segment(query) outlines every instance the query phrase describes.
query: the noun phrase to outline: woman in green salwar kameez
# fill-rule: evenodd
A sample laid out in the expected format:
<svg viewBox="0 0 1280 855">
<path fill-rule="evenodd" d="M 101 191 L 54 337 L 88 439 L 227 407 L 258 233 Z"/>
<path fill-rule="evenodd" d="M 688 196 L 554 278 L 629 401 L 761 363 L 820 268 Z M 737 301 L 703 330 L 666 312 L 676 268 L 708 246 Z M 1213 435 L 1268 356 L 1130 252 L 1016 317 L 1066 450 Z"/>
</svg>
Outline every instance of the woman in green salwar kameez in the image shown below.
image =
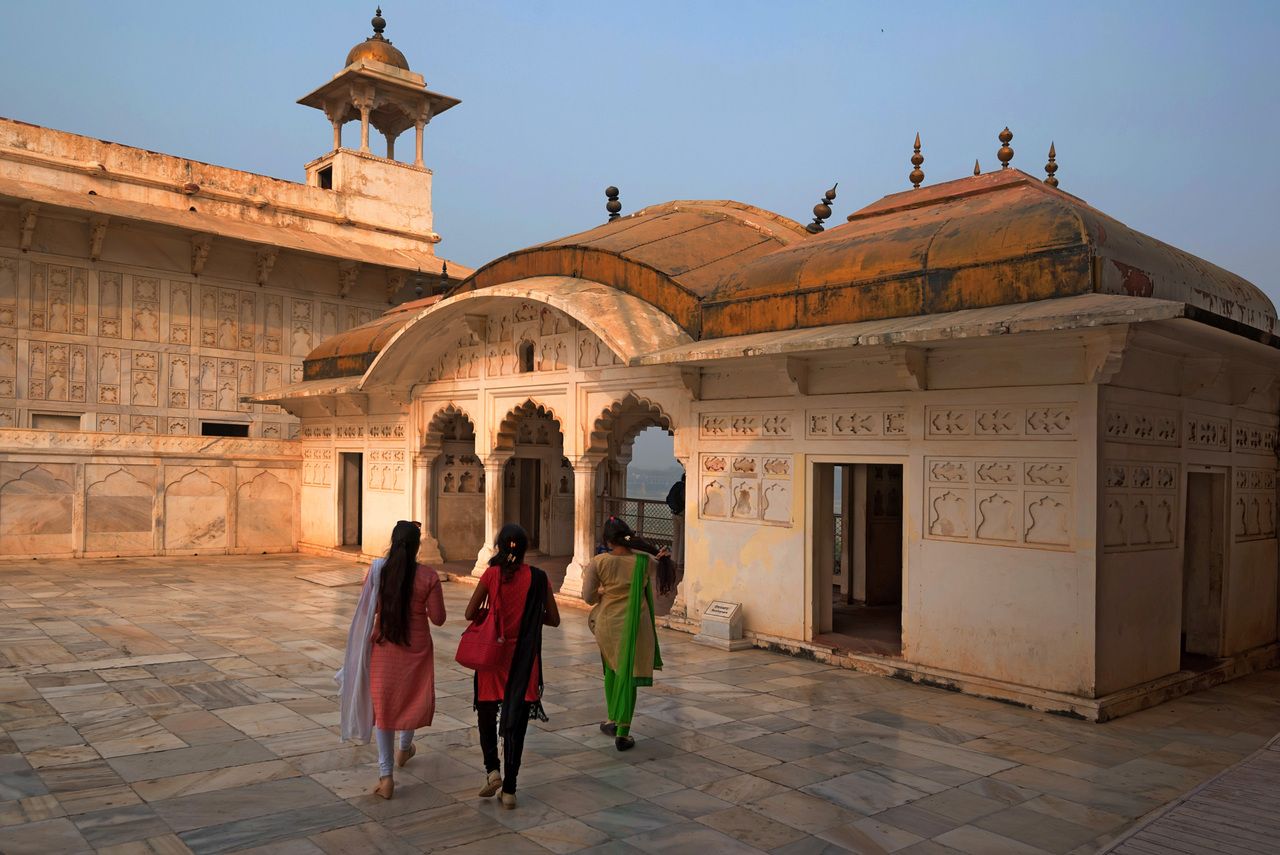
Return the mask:
<svg viewBox="0 0 1280 855">
<path fill-rule="evenodd" d="M 601 723 L 601 731 L 614 736 L 616 749 L 624 752 L 635 745 L 630 728 L 635 709 L 638 686 L 652 686 L 654 670 L 660 670 L 662 666 L 654 619 L 654 596 L 649 573 L 650 555 L 658 558 L 660 586 L 666 589 L 674 575 L 667 550 L 658 548 L 637 536 L 623 520 L 611 516 L 604 526 L 603 539 L 608 551 L 594 557 L 584 572 L 583 599 L 593 606 L 590 623 L 602 656 L 608 720 Z"/>
</svg>

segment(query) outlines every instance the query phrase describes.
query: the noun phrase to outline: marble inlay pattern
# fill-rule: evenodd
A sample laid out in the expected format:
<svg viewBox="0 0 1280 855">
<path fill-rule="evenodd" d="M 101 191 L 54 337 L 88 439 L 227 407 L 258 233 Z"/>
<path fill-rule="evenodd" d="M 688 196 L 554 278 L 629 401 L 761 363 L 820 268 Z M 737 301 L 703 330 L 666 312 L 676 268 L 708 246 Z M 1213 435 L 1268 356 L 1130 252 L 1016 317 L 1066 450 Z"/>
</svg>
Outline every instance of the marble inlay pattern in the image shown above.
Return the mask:
<svg viewBox="0 0 1280 855">
<path fill-rule="evenodd" d="M 680 852 L 732 853 L 903 852 L 1096 852 L 1141 818 L 1251 753 L 1279 729 L 1280 672 L 1265 672 L 1104 725 L 1082 723 L 758 650 L 726 653 L 695 645 L 684 634 L 661 632 L 665 669 L 639 699 L 636 750 L 619 755 L 597 729 L 603 706 L 598 656 L 581 611 L 563 608 L 564 624 L 545 635 L 549 722 L 530 727 L 516 812 L 474 796 L 483 776 L 471 711 L 470 676 L 452 661 L 468 587 L 445 585 L 449 622 L 436 631 L 438 701 L 435 726 L 417 733 L 418 756 L 397 775 L 396 797 L 388 802 L 368 795 L 376 779 L 373 748 L 339 743 L 333 676 L 358 588 L 305 581 L 351 576 L 350 564 L 296 555 L 203 558 L 198 565 L 167 558 L 0 563 L 0 852 L 182 855 L 192 853 L 367 853 Z"/>
</svg>

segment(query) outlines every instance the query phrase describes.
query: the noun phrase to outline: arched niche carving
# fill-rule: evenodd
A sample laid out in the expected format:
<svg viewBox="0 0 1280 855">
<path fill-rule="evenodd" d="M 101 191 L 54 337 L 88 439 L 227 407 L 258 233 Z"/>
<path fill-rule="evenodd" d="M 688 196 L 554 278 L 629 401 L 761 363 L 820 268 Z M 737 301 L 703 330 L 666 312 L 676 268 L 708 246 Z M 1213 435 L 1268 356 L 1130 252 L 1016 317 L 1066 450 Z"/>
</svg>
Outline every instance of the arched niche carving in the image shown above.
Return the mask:
<svg viewBox="0 0 1280 855">
<path fill-rule="evenodd" d="M 112 469 L 89 485 L 86 492 L 86 549 L 91 552 L 134 551 L 151 551 L 152 547 L 155 488 L 151 482 L 154 476 L 150 468 L 120 466 Z"/>
<path fill-rule="evenodd" d="M 227 489 L 201 470 L 193 469 L 167 485 L 165 495 L 165 529 L 164 544 L 166 549 L 219 549 L 227 546 Z"/>
<path fill-rule="evenodd" d="M 239 485 L 236 495 L 236 533 L 235 546 L 240 549 L 289 549 L 294 546 L 295 492 L 292 486 L 281 479 L 270 470 L 264 470 Z"/>
<path fill-rule="evenodd" d="M 72 540 L 73 488 L 74 473 L 68 464 L 10 464 L 3 467 L 9 477 L 0 488 L 0 550 L 9 555 L 55 554 L 72 552 L 74 548 Z"/>
</svg>

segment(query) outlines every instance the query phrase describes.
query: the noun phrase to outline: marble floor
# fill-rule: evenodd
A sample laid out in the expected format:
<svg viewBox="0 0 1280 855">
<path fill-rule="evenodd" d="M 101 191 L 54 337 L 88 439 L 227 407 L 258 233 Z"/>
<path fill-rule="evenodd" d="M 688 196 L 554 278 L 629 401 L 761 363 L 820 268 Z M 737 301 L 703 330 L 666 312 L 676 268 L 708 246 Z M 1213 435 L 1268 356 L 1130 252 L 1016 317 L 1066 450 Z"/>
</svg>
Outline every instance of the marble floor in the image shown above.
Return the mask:
<svg viewBox="0 0 1280 855">
<path fill-rule="evenodd" d="M 471 713 L 470 676 L 451 663 L 468 587 L 446 584 L 450 621 L 437 632 L 438 705 L 435 726 L 417 733 L 418 756 L 399 774 L 395 798 L 388 802 L 367 795 L 376 780 L 373 749 L 339 744 L 332 675 L 340 660 L 357 589 L 305 582 L 298 575 L 324 576 L 344 566 L 334 559 L 289 555 L 0 563 L 0 852 L 17 853 L 315 853 L 733 852 L 1094 853 L 1140 819 L 1261 747 L 1280 727 L 1280 672 L 1265 672 L 1104 725 L 1094 725 L 761 651 L 719 652 L 671 631 L 660 634 L 667 666 L 653 689 L 641 691 L 635 750 L 620 755 L 596 728 L 603 711 L 599 661 L 582 611 L 565 610 L 565 624 L 545 636 L 550 722 L 530 730 L 516 811 L 474 796 L 484 776 Z"/>
</svg>

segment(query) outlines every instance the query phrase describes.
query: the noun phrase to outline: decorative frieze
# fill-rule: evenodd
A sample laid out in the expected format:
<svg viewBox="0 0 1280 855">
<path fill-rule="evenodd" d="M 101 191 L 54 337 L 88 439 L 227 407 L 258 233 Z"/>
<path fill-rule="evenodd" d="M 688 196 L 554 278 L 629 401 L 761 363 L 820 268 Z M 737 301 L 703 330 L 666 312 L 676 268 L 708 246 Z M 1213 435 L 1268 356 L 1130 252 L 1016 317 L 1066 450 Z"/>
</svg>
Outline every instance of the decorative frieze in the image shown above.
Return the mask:
<svg viewBox="0 0 1280 855">
<path fill-rule="evenodd" d="M 1276 427 L 1236 419 L 1232 424 L 1233 449 L 1239 453 L 1255 454 L 1273 456 L 1277 451 L 1278 433 Z"/>
<path fill-rule="evenodd" d="M 368 426 L 368 434 L 370 439 L 403 439 L 405 434 L 405 428 L 403 423 L 375 423 Z"/>
<path fill-rule="evenodd" d="M 1050 460 L 949 458 L 926 458 L 926 535 L 929 539 L 990 543 L 1008 546 L 1053 549 L 1065 549 L 1071 546 L 1073 523 L 1074 462 L 1069 460 Z"/>
<path fill-rule="evenodd" d="M 794 461 L 792 455 L 703 454 L 701 458 L 698 505 L 700 518 L 705 519 L 788 526 L 792 523 Z"/>
<path fill-rule="evenodd" d="M 1103 467 L 1103 544 L 1105 551 L 1132 551 L 1174 548 L 1177 544 L 1177 526 L 1179 502 L 1180 464 L 1172 462 L 1146 462 L 1106 461 Z"/>
<path fill-rule="evenodd" d="M 441 456 L 439 477 L 440 481 L 439 491 L 441 498 L 450 498 L 464 496 L 478 497 L 484 494 L 484 470 L 479 458 L 472 454 L 445 453 Z"/>
<path fill-rule="evenodd" d="M 895 437 L 904 436 L 906 432 L 906 414 L 904 409 L 852 408 L 843 410 L 806 411 L 806 437 L 810 439 L 830 439 Z"/>
<path fill-rule="evenodd" d="M 1179 415 L 1176 411 L 1167 409 L 1114 404 L 1108 406 L 1104 420 L 1105 437 L 1109 440 L 1133 443 L 1176 447 L 1180 444 Z"/>
<path fill-rule="evenodd" d="M 1056 404 L 1027 406 L 1010 404 L 983 406 L 931 406 L 926 408 L 925 419 L 926 436 L 931 439 L 970 438 L 995 438 L 1006 439 L 1029 438 L 1069 438 L 1075 436 L 1075 407 L 1069 404 Z"/>
<path fill-rule="evenodd" d="M 1276 473 L 1274 469 L 1236 468 L 1234 472 L 1234 486 L 1232 508 L 1232 530 L 1236 541 L 1268 539 L 1276 537 Z"/>
<path fill-rule="evenodd" d="M 301 437 L 304 441 L 311 440 L 327 440 L 333 438 L 333 427 L 330 425 L 309 425 L 302 427 L 300 433 Z"/>
<path fill-rule="evenodd" d="M 703 413 L 699 421 L 699 436 L 705 440 L 740 439 L 790 439 L 793 435 L 793 419 L 790 413 L 771 412 L 757 413 L 732 413 Z"/>
<path fill-rule="evenodd" d="M 1185 442 L 1188 447 L 1222 451 L 1230 451 L 1232 434 L 1230 419 L 1194 413 L 1187 413 L 1184 417 L 1184 432 Z"/>
</svg>

